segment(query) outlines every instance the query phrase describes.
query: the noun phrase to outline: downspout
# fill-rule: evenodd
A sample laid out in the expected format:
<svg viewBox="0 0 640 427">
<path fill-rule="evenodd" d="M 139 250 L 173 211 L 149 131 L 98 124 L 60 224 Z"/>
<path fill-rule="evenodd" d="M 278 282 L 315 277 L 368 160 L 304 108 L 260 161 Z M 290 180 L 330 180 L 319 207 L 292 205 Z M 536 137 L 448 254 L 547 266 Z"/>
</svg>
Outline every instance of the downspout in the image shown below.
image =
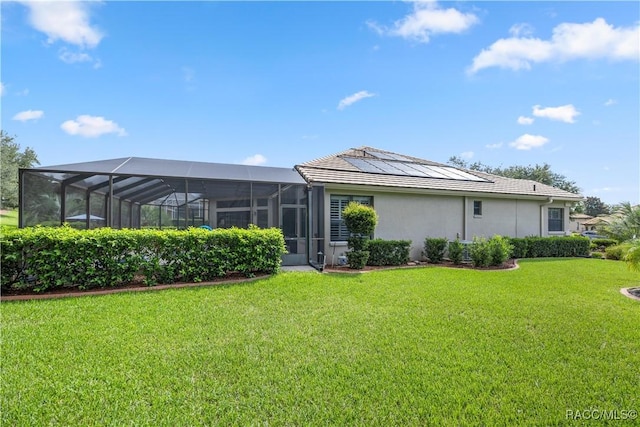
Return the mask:
<svg viewBox="0 0 640 427">
<path fill-rule="evenodd" d="M 540 237 L 544 237 L 543 233 L 544 229 L 544 208 L 554 202 L 554 200 L 552 197 L 548 197 L 547 201 L 543 203 L 540 204 Z"/>
<path fill-rule="evenodd" d="M 467 240 L 468 216 L 468 197 L 464 195 L 463 200 L 463 223 L 462 236 L 462 240 Z"/>
</svg>

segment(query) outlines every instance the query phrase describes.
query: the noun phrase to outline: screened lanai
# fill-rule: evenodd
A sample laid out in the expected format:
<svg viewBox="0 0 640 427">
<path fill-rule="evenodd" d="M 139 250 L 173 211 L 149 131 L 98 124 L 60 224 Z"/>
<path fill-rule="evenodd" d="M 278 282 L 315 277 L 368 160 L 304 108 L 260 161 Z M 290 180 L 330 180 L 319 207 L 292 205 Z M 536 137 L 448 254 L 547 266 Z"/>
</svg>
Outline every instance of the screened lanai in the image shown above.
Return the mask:
<svg viewBox="0 0 640 427">
<path fill-rule="evenodd" d="M 311 215 L 311 202 L 315 201 L 314 210 L 321 214 L 323 196 L 321 187 L 317 187 L 311 192 L 303 178 L 293 169 L 131 157 L 20 170 L 20 226 L 48 225 L 54 226 L 66 223 L 73 227 L 86 229 L 101 227 L 124 228 L 179 228 L 206 226 L 213 228 L 248 227 L 252 223 L 262 228 L 277 227 L 282 228 L 289 254 L 283 259 L 284 264 L 303 264 L 315 258 L 316 248 L 323 247 L 316 237 L 324 235 L 319 215 Z"/>
</svg>

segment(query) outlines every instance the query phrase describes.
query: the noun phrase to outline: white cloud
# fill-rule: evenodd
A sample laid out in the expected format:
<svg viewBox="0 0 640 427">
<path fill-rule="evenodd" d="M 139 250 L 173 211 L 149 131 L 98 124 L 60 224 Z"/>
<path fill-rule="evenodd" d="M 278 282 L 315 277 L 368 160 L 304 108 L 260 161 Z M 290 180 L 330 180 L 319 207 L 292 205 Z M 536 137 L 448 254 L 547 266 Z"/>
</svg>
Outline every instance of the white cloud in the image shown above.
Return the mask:
<svg viewBox="0 0 640 427">
<path fill-rule="evenodd" d="M 266 163 L 268 159 L 264 156 L 260 154 L 255 154 L 255 155 L 245 158 L 242 162 L 243 165 L 254 165 L 252 166 L 262 165 Z"/>
<path fill-rule="evenodd" d="M 534 33 L 533 28 L 530 24 L 526 23 L 521 23 L 517 24 L 514 24 L 509 30 L 509 32 L 513 37 L 530 36 Z"/>
<path fill-rule="evenodd" d="M 102 32 L 90 24 L 90 10 L 97 2 L 61 1 L 20 1 L 30 10 L 29 17 L 30 23 L 35 29 L 44 33 L 48 36 L 48 43 L 53 43 L 58 40 L 84 48 L 93 48 L 97 46 L 103 37 Z"/>
<path fill-rule="evenodd" d="M 532 63 L 551 62 L 558 62 L 581 59 L 640 60 L 640 45 L 637 41 L 640 37 L 640 25 L 629 27 L 614 27 L 610 25 L 602 18 L 598 18 L 593 21 L 581 24 L 571 23 L 563 23 L 555 27 L 550 40 L 543 40 L 526 36 L 515 35 L 510 38 L 499 39 L 488 48 L 481 51 L 473 60 L 472 64 L 467 71 L 472 74 L 484 68 L 495 67 L 507 68 L 513 70 L 530 69 Z"/>
<path fill-rule="evenodd" d="M 0 84 L 0 96 L 4 96 L 6 92 L 6 88 L 4 84 L 1 81 Z"/>
<path fill-rule="evenodd" d="M 391 28 L 380 25 L 372 21 L 367 23 L 371 29 L 381 35 L 385 35 L 398 36 L 406 39 L 415 40 L 422 43 L 428 43 L 431 36 L 435 34 L 452 33 L 460 33 L 466 30 L 479 21 L 477 17 L 471 13 L 464 13 L 452 8 L 444 9 L 439 7 L 436 1 L 415 1 L 412 13 L 395 22 Z"/>
<path fill-rule="evenodd" d="M 488 144 L 487 143 L 486 148 L 491 149 L 497 149 L 502 147 L 503 145 L 503 143 L 501 141 L 500 143 Z"/>
<path fill-rule="evenodd" d="M 608 99 L 603 105 L 608 107 L 617 104 L 617 100 L 613 99 Z"/>
<path fill-rule="evenodd" d="M 69 51 L 65 48 L 60 50 L 59 59 L 66 63 L 91 62 L 93 62 L 93 58 L 88 54 L 83 52 L 79 53 Z"/>
<path fill-rule="evenodd" d="M 474 157 L 474 152 L 472 151 L 465 151 L 460 154 L 460 157 L 464 159 L 470 159 Z"/>
<path fill-rule="evenodd" d="M 518 124 L 525 125 L 531 125 L 534 121 L 534 119 L 530 117 L 523 116 L 519 116 L 517 120 Z"/>
<path fill-rule="evenodd" d="M 550 107 L 542 108 L 538 105 L 533 106 L 533 110 L 532 114 L 537 117 L 542 117 L 547 118 L 551 120 L 561 121 L 567 123 L 574 123 L 577 116 L 582 113 L 578 112 L 572 104 L 556 107 Z"/>
<path fill-rule="evenodd" d="M 32 120 L 37 120 L 41 118 L 44 114 L 45 113 L 41 110 L 28 110 L 18 113 L 13 116 L 12 120 L 14 120 L 24 122 Z"/>
<path fill-rule="evenodd" d="M 541 147 L 550 141 L 545 137 L 538 135 L 524 134 L 508 145 L 515 148 L 519 150 L 529 150 L 533 148 Z"/>
<path fill-rule="evenodd" d="M 71 135 L 75 135 L 92 138 L 107 134 L 116 134 L 119 136 L 127 136 L 126 130 L 122 128 L 116 123 L 110 120 L 105 120 L 104 117 L 85 115 L 80 115 L 74 120 L 68 120 L 61 124 L 61 129 Z"/>
<path fill-rule="evenodd" d="M 337 109 L 342 110 L 347 107 L 363 99 L 376 96 L 376 94 L 365 91 L 361 91 L 346 97 L 341 100 L 338 105 Z"/>
</svg>

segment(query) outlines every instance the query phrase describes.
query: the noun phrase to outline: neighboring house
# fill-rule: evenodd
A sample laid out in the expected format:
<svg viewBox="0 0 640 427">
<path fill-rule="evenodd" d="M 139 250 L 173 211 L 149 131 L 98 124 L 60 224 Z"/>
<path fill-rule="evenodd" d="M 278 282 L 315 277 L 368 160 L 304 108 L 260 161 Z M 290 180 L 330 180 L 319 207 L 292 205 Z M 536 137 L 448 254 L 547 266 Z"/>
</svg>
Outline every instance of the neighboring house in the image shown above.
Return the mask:
<svg viewBox="0 0 640 427">
<path fill-rule="evenodd" d="M 585 230 L 596 230 L 605 226 L 609 225 L 613 219 L 612 216 L 606 215 L 608 216 L 600 216 L 594 217 L 588 220 L 583 222 Z"/>
<path fill-rule="evenodd" d="M 341 210 L 352 200 L 373 206 L 380 217 L 374 237 L 412 240 L 411 259 L 422 258 L 423 241 L 427 237 L 443 237 L 449 239 L 471 240 L 474 236 L 490 237 L 496 234 L 514 237 L 564 235 L 569 233 L 569 215 L 571 206 L 583 198 L 579 195 L 529 180 L 512 179 L 480 172 L 460 169 L 452 166 L 368 147 L 360 147 L 298 165 L 297 169 L 312 188 L 322 188 L 324 193 L 324 252 L 331 259 L 346 250 L 347 231 L 341 217 Z"/>
<path fill-rule="evenodd" d="M 571 213 L 570 216 L 570 221 L 569 230 L 573 232 L 580 232 L 588 230 L 586 223 L 586 221 L 591 220 L 593 217 L 589 215 L 581 213 Z"/>
<path fill-rule="evenodd" d="M 250 224 L 282 228 L 289 253 L 283 259 L 284 264 L 304 264 L 325 257 L 329 263 L 345 252 L 348 233 L 341 215 L 343 209 L 351 200 L 373 206 L 379 217 L 375 238 L 412 240 L 410 258 L 421 259 L 424 239 L 430 237 L 471 240 L 476 236 L 490 237 L 496 234 L 514 237 L 563 235 L 570 233 L 570 207 L 582 200 L 581 196 L 533 181 L 506 178 L 367 147 L 360 147 L 297 165 L 295 169 L 137 158 L 126 158 L 20 170 L 20 227 L 41 224 L 58 225 L 73 218 L 81 218 L 72 225 L 79 228 L 112 227 L 180 227 L 207 225 L 218 227 L 246 227 Z"/>
</svg>

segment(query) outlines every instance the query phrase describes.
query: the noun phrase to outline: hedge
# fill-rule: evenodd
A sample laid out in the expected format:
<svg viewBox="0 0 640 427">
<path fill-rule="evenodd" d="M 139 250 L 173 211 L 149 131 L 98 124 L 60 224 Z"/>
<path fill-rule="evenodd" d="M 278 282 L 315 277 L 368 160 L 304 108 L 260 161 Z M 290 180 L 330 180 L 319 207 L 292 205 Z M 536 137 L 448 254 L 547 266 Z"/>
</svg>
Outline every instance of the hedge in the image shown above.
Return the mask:
<svg viewBox="0 0 640 427">
<path fill-rule="evenodd" d="M 3 232 L 0 242 L 2 270 L 0 287 L 5 290 L 14 287 L 31 288 L 35 291 L 44 291 L 52 288 L 73 286 L 82 289 L 111 286 L 121 286 L 131 283 L 139 274 L 146 284 L 207 281 L 234 273 L 239 273 L 250 276 L 260 273 L 273 274 L 279 270 L 282 256 L 286 251 L 282 231 L 276 228 L 260 229 L 253 227 L 247 230 L 238 228 L 209 230 L 194 228 L 186 230 L 117 230 L 106 228 L 79 230 L 68 227 L 33 227 Z"/>
<path fill-rule="evenodd" d="M 447 250 L 448 240 L 445 238 L 431 238 L 427 237 L 424 241 L 424 254 L 430 263 L 439 263 L 443 261 L 446 248 Z"/>
<path fill-rule="evenodd" d="M 590 240 L 585 237 L 566 237 L 562 236 L 546 237 L 539 237 L 533 236 L 522 238 L 509 238 L 509 241 L 513 247 L 512 257 L 517 258 L 557 257 L 588 257 L 590 252 Z"/>
<path fill-rule="evenodd" d="M 375 239 L 367 242 L 366 248 L 369 252 L 369 258 L 367 264 L 374 266 L 394 266 L 406 264 L 409 260 L 409 254 L 411 242 L 410 240 L 391 240 Z"/>
</svg>

